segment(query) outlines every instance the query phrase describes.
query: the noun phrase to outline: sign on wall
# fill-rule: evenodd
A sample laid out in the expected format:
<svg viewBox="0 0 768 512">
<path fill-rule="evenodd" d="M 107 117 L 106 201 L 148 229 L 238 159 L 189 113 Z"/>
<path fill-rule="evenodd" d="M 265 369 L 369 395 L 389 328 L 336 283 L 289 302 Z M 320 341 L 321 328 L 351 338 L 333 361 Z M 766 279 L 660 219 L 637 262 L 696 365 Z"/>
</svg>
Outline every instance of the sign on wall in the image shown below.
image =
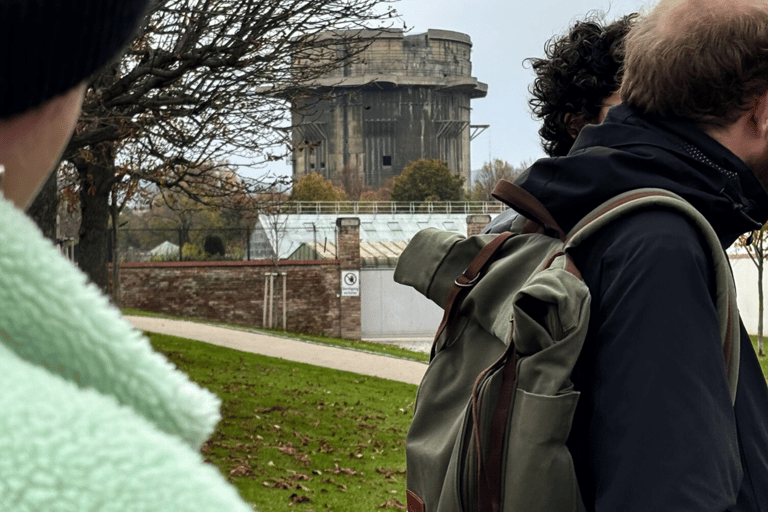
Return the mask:
<svg viewBox="0 0 768 512">
<path fill-rule="evenodd" d="M 341 295 L 347 297 L 360 296 L 360 270 L 341 270 Z"/>
</svg>

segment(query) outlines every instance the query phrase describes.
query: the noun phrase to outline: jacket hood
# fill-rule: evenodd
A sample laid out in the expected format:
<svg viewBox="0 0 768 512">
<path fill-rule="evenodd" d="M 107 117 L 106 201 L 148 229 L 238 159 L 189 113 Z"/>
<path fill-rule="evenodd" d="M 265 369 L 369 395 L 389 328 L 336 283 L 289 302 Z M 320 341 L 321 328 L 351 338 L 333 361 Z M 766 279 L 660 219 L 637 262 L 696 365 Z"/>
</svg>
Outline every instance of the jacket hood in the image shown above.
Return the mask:
<svg viewBox="0 0 768 512">
<path fill-rule="evenodd" d="M 516 183 L 540 200 L 566 232 L 594 208 L 618 194 L 639 188 L 653 187 L 668 190 L 683 197 L 705 216 L 717 233 L 724 247 L 731 245 L 742 233 L 760 228 L 768 219 L 768 195 L 750 169 L 736 156 L 701 130 L 696 124 L 683 119 L 643 115 L 625 104 L 612 108 L 603 124 L 585 127 L 567 157 L 539 159 Z"/>
</svg>

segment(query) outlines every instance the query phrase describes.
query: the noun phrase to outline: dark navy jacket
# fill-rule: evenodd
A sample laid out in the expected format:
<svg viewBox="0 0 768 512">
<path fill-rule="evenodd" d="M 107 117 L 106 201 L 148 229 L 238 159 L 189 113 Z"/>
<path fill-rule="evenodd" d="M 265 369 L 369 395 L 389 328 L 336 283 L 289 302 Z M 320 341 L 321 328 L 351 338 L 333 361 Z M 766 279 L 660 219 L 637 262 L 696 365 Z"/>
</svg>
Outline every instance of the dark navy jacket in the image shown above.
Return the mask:
<svg viewBox="0 0 768 512">
<path fill-rule="evenodd" d="M 741 363 L 735 408 L 730 401 L 715 310 L 712 265 L 690 221 L 671 211 L 645 211 L 615 222 L 579 248 L 574 259 L 592 293 L 590 331 L 572 379 L 581 394 L 569 442 L 586 508 L 598 512 L 724 512 L 768 511 L 768 389 L 749 339 L 742 327 Z M 584 129 L 568 157 L 538 160 L 517 183 L 541 200 L 566 232 L 591 209 L 621 192 L 644 187 L 659 187 L 678 193 L 694 205 L 712 224 L 726 248 L 742 233 L 759 228 L 768 218 L 768 195 L 749 169 L 739 159 L 693 124 L 683 120 L 645 116 L 624 105 L 612 109 L 604 124 Z"/>
</svg>

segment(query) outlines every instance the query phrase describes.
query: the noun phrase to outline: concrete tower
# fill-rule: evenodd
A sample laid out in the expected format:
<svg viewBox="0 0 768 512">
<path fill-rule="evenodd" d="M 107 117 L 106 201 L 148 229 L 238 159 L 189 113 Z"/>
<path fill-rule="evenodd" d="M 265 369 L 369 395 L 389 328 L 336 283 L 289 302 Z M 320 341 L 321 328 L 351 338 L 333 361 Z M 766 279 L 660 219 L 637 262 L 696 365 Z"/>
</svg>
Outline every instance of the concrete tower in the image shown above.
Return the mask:
<svg viewBox="0 0 768 512">
<path fill-rule="evenodd" d="M 470 125 L 471 99 L 486 97 L 488 86 L 471 76 L 471 40 L 466 34 L 434 29 L 422 34 L 404 35 L 403 30 L 384 30 L 361 35 L 374 38 L 369 47 L 351 63 L 339 68 L 312 84 L 312 93 L 298 100 L 301 113 L 294 115 L 292 124 L 294 149 L 293 174 L 296 179 L 305 174 L 315 172 L 333 180 L 341 179 L 341 172 L 354 176 L 373 189 L 382 186 L 412 161 L 424 158 L 444 160 L 450 169 L 465 178 L 468 185 L 470 177 L 470 140 L 487 126 Z M 338 48 L 336 55 L 343 55 L 343 48 Z"/>
</svg>

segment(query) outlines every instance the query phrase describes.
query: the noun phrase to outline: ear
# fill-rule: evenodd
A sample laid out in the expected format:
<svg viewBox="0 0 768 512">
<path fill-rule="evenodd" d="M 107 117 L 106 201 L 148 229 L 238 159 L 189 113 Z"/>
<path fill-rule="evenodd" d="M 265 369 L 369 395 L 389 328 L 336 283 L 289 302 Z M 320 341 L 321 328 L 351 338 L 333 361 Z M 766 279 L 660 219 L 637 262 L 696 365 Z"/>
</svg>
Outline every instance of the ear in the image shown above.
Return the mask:
<svg viewBox="0 0 768 512">
<path fill-rule="evenodd" d="M 579 114 L 573 114 L 569 113 L 564 115 L 564 121 L 567 127 L 568 133 L 574 140 L 587 123 L 584 120 L 583 115 Z"/>
<path fill-rule="evenodd" d="M 750 110 L 750 127 L 754 130 L 757 137 L 768 141 L 768 90 L 754 99 L 755 102 Z"/>
</svg>

